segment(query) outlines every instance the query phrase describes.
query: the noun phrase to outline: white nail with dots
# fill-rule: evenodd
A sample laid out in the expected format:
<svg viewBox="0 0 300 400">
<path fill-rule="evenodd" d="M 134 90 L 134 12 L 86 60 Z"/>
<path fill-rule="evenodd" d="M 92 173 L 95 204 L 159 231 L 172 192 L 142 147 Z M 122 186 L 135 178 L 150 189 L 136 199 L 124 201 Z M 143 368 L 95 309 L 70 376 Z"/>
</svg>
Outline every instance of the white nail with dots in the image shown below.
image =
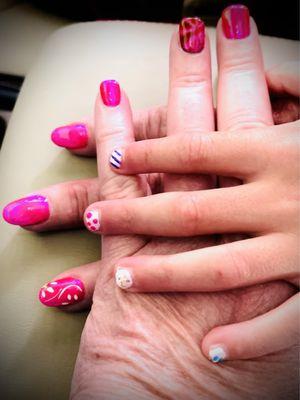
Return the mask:
<svg viewBox="0 0 300 400">
<path fill-rule="evenodd" d="M 115 275 L 115 279 L 117 286 L 118 286 L 122 289 L 127 289 L 131 287 L 133 283 L 133 281 L 130 272 L 126 269 L 122 268 L 118 268 Z"/>
</svg>

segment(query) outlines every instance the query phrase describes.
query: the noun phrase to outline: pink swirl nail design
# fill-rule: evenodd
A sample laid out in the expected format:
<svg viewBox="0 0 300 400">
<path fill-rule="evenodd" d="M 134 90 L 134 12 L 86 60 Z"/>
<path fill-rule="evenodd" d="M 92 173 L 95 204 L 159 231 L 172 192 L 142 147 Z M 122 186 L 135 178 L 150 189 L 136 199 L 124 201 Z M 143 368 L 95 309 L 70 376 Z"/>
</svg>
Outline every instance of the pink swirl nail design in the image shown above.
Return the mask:
<svg viewBox="0 0 300 400">
<path fill-rule="evenodd" d="M 60 279 L 46 283 L 40 290 L 39 295 L 39 299 L 42 304 L 49 307 L 56 307 L 69 305 L 77 303 L 83 300 L 85 292 L 83 284 L 81 280 L 70 277 Z"/>
</svg>

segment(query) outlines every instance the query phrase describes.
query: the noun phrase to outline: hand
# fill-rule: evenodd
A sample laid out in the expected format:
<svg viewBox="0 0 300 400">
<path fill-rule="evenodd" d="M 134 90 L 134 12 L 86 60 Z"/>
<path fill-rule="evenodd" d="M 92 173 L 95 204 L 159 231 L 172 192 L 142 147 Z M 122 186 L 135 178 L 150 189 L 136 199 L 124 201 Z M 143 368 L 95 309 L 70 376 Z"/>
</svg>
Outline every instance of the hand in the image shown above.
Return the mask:
<svg viewBox="0 0 300 400">
<path fill-rule="evenodd" d="M 123 156 L 114 172 L 129 174 L 156 172 L 165 173 L 213 173 L 243 179 L 245 184 L 236 188 L 211 190 L 203 192 L 162 194 L 141 199 L 103 202 L 89 206 L 87 212 L 96 212 L 101 218 L 99 232 L 107 234 L 132 233 L 173 236 L 234 232 L 251 234 L 252 238 L 238 242 L 176 255 L 130 257 L 118 260 L 116 277 L 120 280 L 120 273 L 130 277 L 130 291 L 215 291 L 250 285 L 273 280 L 284 279 L 298 286 L 298 272 L 297 268 L 299 231 L 298 224 L 299 205 L 297 201 L 299 149 L 297 123 L 275 128 L 270 126 L 272 121 L 268 96 L 263 83 L 261 59 L 256 35 L 252 33 L 248 39 L 235 44 L 221 37 L 219 28 L 219 65 L 220 69 L 218 115 L 219 126 L 235 131 L 239 128 L 253 128 L 243 131 L 240 135 L 236 132 L 222 136 L 218 133 L 159 139 L 115 148 Z M 261 355 L 284 348 L 288 344 L 297 342 L 297 296 L 271 312 L 250 322 L 217 328 L 208 335 L 202 344 L 206 355 L 211 347 L 221 343 L 227 358 L 247 358 Z M 279 326 L 284 326 L 290 333 L 287 340 Z M 236 86 L 237 77 L 241 80 L 232 97 L 232 88 Z M 234 64 L 235 58 L 241 62 Z"/>
<path fill-rule="evenodd" d="M 65 309 L 78 309 L 83 306 L 86 305 L 91 298 L 93 290 L 95 280 L 99 270 L 99 266 L 97 262 L 87 266 L 83 266 L 77 269 L 71 270 L 61 275 L 61 277 L 72 276 L 76 276 L 81 278 L 86 284 L 86 296 L 82 302 L 71 306 L 66 306 Z M 259 288 L 267 295 L 268 299 L 264 301 L 264 306 L 267 306 L 267 309 L 273 307 L 278 304 L 285 299 L 276 296 L 281 296 L 281 293 L 284 293 L 285 298 L 289 296 L 284 290 L 286 286 L 283 284 L 275 284 L 268 286 L 260 286 Z M 200 295 L 192 295 L 189 297 L 196 299 L 195 303 L 196 310 L 199 310 L 199 307 L 203 306 L 203 310 L 206 310 L 208 315 L 210 314 L 210 306 L 216 307 L 215 306 L 223 308 L 223 303 L 229 304 L 227 299 L 224 303 L 222 296 L 222 301 L 217 301 L 216 304 L 211 301 L 213 295 Z M 251 301 L 249 301 L 248 294 L 249 292 L 247 289 L 245 292 L 247 296 L 244 296 L 244 291 L 237 291 L 238 295 L 236 299 L 236 304 L 241 304 L 242 297 L 245 301 L 246 310 L 249 306 L 248 301 L 252 304 L 253 299 L 253 304 L 255 310 L 256 304 L 256 296 L 257 294 L 259 299 L 261 295 L 261 292 L 257 293 L 252 291 L 253 298 L 251 296 Z M 59 228 L 59 219 L 63 214 L 63 210 L 60 208 L 57 209 L 58 212 L 54 214 L 52 221 L 54 227 L 55 223 Z M 186 241 L 178 241 L 177 248 L 173 248 L 171 251 L 173 252 L 185 250 L 185 245 Z M 186 307 L 186 312 L 190 313 L 189 312 L 189 304 L 184 304 L 186 300 L 186 296 L 183 297 L 179 295 L 184 307 Z M 50 206 L 54 208 L 59 205 L 58 197 L 52 202 L 54 203 L 50 202 Z M 255 315 L 247 312 L 247 313 L 242 312 L 239 318 L 244 319 L 246 314 L 248 318 Z M 110 189 L 107 191 L 112 193 L 115 198 L 120 192 L 120 188 L 115 188 L 116 193 L 114 194 L 113 190 Z M 85 196 L 80 195 L 76 197 L 83 202 L 80 204 L 85 204 Z M 214 321 L 213 325 L 217 325 L 221 323 L 228 323 L 228 319 L 226 322 L 217 321 L 216 324 Z M 155 246 L 153 250 L 155 252 L 159 251 L 159 247 Z M 114 254 L 117 258 L 122 256 L 121 252 L 118 254 Z M 270 293 L 268 290 L 264 291 L 266 287 L 271 287 Z M 136 296 L 141 299 L 139 301 L 143 302 L 143 297 Z M 110 314 L 105 312 L 103 318 Z M 196 322 L 192 320 L 188 323 L 194 324 Z M 114 252 L 114 246 L 111 246 L 111 251 Z M 232 62 L 235 63 L 237 62 L 233 57 Z M 217 294 L 215 299 L 221 299 Z M 104 263 L 109 264 L 105 256 L 106 261 Z M 192 245 L 190 248 L 186 248 L 187 250 L 194 247 Z M 279 290 L 282 286 L 283 292 Z M 209 319 L 205 315 L 205 320 Z M 199 300 L 203 299 L 202 304 Z M 122 240 L 120 248 L 122 249 Z M 117 244 L 116 249 L 120 246 Z M 176 296 L 172 297 L 172 298 L 176 299 Z M 110 264 L 109 268 L 113 267 Z M 154 299 L 158 298 L 156 295 Z M 107 153 L 105 157 L 108 157 Z M 111 280 L 109 284 L 112 284 Z M 258 311 L 262 313 L 262 310 Z M 150 317 L 152 315 L 150 311 Z M 208 302 L 205 301 L 207 298 Z M 65 187 L 67 190 L 67 185 Z M 55 219 L 54 215 L 57 217 Z M 269 299 L 271 301 L 269 304 Z M 153 309 L 153 314 L 155 313 Z M 74 199 L 71 201 L 74 202 Z M 116 242 L 119 243 L 119 240 Z M 108 253 L 105 254 L 108 256 Z M 79 194 L 82 192 L 78 192 Z M 164 247 L 166 247 L 166 243 Z M 239 56 L 239 54 L 236 55 Z M 168 250 L 165 251 L 168 252 Z M 165 296 L 162 297 L 165 298 Z M 197 302 L 197 308 L 196 306 Z"/>
<path fill-rule="evenodd" d="M 130 236 L 103 236 L 103 259 L 98 267 L 101 271 L 96 285 L 92 310 L 87 321 L 83 335 L 72 384 L 72 399 L 91 398 L 177 398 L 191 399 L 209 397 L 237 397 L 250 398 L 261 395 L 263 390 L 269 396 L 276 395 L 278 385 L 288 368 L 282 368 L 278 375 L 266 357 L 259 362 L 247 363 L 246 373 L 241 373 L 241 363 L 230 363 L 230 371 L 225 367 L 217 373 L 199 351 L 198 342 L 212 326 L 228 323 L 228 320 L 244 320 L 273 307 L 291 294 L 291 288 L 282 283 L 275 283 L 229 293 L 160 295 L 127 293 L 118 290 L 113 281 L 113 267 L 121 252 L 154 254 L 163 250 L 166 254 L 176 252 L 176 246 L 172 247 L 168 239 L 155 239 L 140 249 L 143 238 Z M 129 106 L 125 94 L 121 93 L 121 103 L 115 108 L 104 107 L 99 97 L 96 103 L 96 134 L 98 138 L 98 151 L 99 175 L 104 199 L 115 198 L 131 198 L 140 195 L 144 177 L 128 177 L 115 175 L 106 162 L 115 144 L 124 145 L 126 141 L 132 141 Z M 177 93 L 179 101 L 190 93 L 185 85 Z M 282 358 L 283 353 L 275 356 L 277 368 L 287 364 Z M 289 379 L 288 390 L 293 390 L 293 379 L 289 373 Z M 177 245 L 188 244 L 185 240 L 180 240 Z M 241 387 L 239 394 L 235 394 L 235 387 Z"/>
</svg>

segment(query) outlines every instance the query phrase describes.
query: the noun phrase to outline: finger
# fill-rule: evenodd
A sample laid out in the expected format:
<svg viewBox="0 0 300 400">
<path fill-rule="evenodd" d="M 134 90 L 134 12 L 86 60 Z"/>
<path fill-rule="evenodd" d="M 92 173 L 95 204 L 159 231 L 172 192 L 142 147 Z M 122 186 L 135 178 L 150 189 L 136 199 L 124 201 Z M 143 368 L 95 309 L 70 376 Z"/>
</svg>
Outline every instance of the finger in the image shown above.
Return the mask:
<svg viewBox="0 0 300 400">
<path fill-rule="evenodd" d="M 251 320 L 243 322 L 215 328 L 207 334 L 203 340 L 202 345 L 203 353 L 213 362 L 219 362 L 224 360 L 245 359 L 256 358 L 288 348 L 299 343 L 299 293 L 276 308 L 266 313 Z"/>
<path fill-rule="evenodd" d="M 271 106 L 266 82 L 262 56 L 257 29 L 254 21 L 249 16 L 249 10 L 244 5 L 233 5 L 226 8 L 222 13 L 222 17 L 217 26 L 217 48 L 218 70 L 217 111 L 217 120 L 218 130 L 230 131 L 228 130 L 246 129 L 273 124 Z M 228 187 L 240 184 L 241 180 L 233 178 L 219 176 L 219 187 Z M 241 235 L 225 235 L 221 240 L 224 242 L 241 239 Z"/>
<path fill-rule="evenodd" d="M 300 67 L 299 62 L 296 61 L 292 62 L 286 62 L 278 65 L 270 69 L 266 73 L 266 77 L 269 89 L 273 92 L 277 94 L 286 94 L 298 97 L 300 96 L 300 80 L 299 69 Z"/>
<path fill-rule="evenodd" d="M 66 149 L 75 154 L 85 156 L 96 156 L 96 150 L 94 124 L 93 119 L 87 118 L 83 118 L 80 122 L 76 122 L 66 125 L 54 129 L 51 135 L 51 139 L 57 146 L 66 148 Z M 143 110 L 136 111 L 133 116 L 134 134 L 136 140 L 141 140 L 166 136 L 166 107 L 162 106 L 158 106 Z"/>
<path fill-rule="evenodd" d="M 241 134 L 234 132 L 225 134 L 215 133 L 209 133 L 184 135 L 178 135 L 170 137 L 144 141 L 131 144 L 123 148 L 115 149 L 121 154 L 120 161 L 117 165 L 111 163 L 111 167 L 118 173 L 130 174 L 152 172 L 187 173 L 209 173 L 240 177 L 245 179 L 262 170 L 265 160 L 260 151 L 263 145 L 261 132 L 258 130 Z M 267 140 L 269 135 L 265 135 Z"/>
<path fill-rule="evenodd" d="M 101 200 L 131 197 L 132 198 L 145 195 L 148 189 L 144 178 L 136 176 L 121 176 L 114 173 L 110 167 L 108 160 L 114 148 L 119 148 L 134 141 L 134 137 L 131 108 L 127 97 L 124 91 L 121 91 L 120 87 L 117 81 L 113 80 L 102 81 L 100 88 L 100 93 L 97 97 L 95 105 L 95 130 L 99 180 L 101 191 L 100 196 Z M 111 158 L 110 162 L 117 163 L 116 159 Z"/>
<path fill-rule="evenodd" d="M 279 243 L 275 235 L 271 235 L 263 238 L 257 237 L 201 249 L 169 255 L 160 255 L 150 256 L 144 255 L 122 258 L 117 261 L 115 271 L 116 283 L 122 288 L 137 292 L 168 292 L 173 291 L 200 292 L 211 292 L 249 286 L 273 280 L 284 279 L 288 277 L 286 272 L 288 263 L 289 271 L 293 270 L 296 277 L 297 253 L 286 262 L 286 246 Z M 129 281 L 125 288 L 120 283 L 127 275 Z"/>
<path fill-rule="evenodd" d="M 253 198 L 261 188 L 256 185 L 249 184 L 241 187 L 224 189 L 215 189 L 191 192 L 174 192 L 159 194 L 137 199 L 118 200 L 95 203 L 88 207 L 85 214 L 85 222 L 88 229 L 97 233 L 114 234 L 134 233 L 139 234 L 162 236 L 192 236 L 200 234 L 208 234 L 230 232 L 251 232 L 266 231 L 270 229 L 268 220 L 265 216 L 265 211 L 258 206 L 253 209 Z M 94 215 L 97 215 L 97 223 L 92 221 Z"/>
<path fill-rule="evenodd" d="M 246 6 L 234 5 L 225 9 L 222 14 L 222 20 L 218 22 L 217 31 L 217 50 L 219 71 L 217 111 L 218 109 L 218 128 L 221 130 L 234 130 L 269 125 L 273 125 L 272 115 L 269 97 L 258 34 L 255 22 L 249 16 L 249 12 Z"/>
<path fill-rule="evenodd" d="M 8 204 L 3 210 L 3 217 L 8 223 L 20 226 L 29 230 L 38 232 L 51 230 L 75 228 L 84 225 L 82 220 L 85 209 L 91 204 L 100 199 L 99 180 L 95 178 L 94 179 L 78 180 L 61 183 L 41 190 L 37 193 L 30 194 L 26 197 L 16 200 Z"/>
<path fill-rule="evenodd" d="M 198 18 L 184 18 L 181 22 L 179 28 L 179 32 L 174 32 L 170 45 L 170 76 L 168 106 L 167 117 L 167 129 L 168 135 L 189 134 L 214 130 L 214 112 L 212 98 L 211 68 L 209 39 L 205 34 L 205 27 L 203 22 Z M 207 189 L 214 186 L 216 180 L 209 176 L 175 175 L 164 175 L 164 191 L 187 190 Z"/>
<path fill-rule="evenodd" d="M 58 275 L 42 287 L 39 292 L 39 300 L 44 306 L 51 307 L 58 307 L 66 311 L 78 311 L 83 310 L 91 306 L 96 280 L 99 273 L 99 262 L 95 262 L 70 269 Z"/>
</svg>

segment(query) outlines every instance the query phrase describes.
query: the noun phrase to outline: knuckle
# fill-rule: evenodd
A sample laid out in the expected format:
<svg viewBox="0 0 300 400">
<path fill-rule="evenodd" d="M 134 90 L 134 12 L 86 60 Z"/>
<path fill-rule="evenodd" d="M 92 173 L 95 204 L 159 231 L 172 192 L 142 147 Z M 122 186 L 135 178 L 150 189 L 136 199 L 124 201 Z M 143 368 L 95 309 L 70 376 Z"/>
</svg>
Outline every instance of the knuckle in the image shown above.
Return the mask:
<svg viewBox="0 0 300 400">
<path fill-rule="evenodd" d="M 174 78 L 172 82 L 172 87 L 176 88 L 189 87 L 201 87 L 206 86 L 210 83 L 209 82 L 206 77 L 204 79 L 203 74 L 198 73 L 188 73 L 184 74 Z"/>
<path fill-rule="evenodd" d="M 68 196 L 70 200 L 67 204 L 70 204 L 70 208 L 65 211 L 71 213 L 69 214 L 73 216 L 75 215 L 80 221 L 83 217 L 83 215 L 85 210 L 89 204 L 89 195 L 87 186 L 83 183 L 75 182 L 68 186 Z"/>
<path fill-rule="evenodd" d="M 201 164 L 204 165 L 206 160 L 209 158 L 211 149 L 213 148 L 212 141 L 212 135 L 201 134 L 197 133 L 192 133 L 189 137 L 189 139 L 184 141 L 185 145 L 181 153 L 181 160 L 180 160 L 183 165 L 190 165 L 195 171 L 196 173 L 199 168 Z"/>
<path fill-rule="evenodd" d="M 183 194 L 176 197 L 174 215 L 177 215 L 180 220 L 180 224 L 183 234 L 194 235 L 198 234 L 201 217 L 201 213 L 199 203 L 195 195 L 191 193 Z"/>
<path fill-rule="evenodd" d="M 100 143 L 102 144 L 104 142 L 111 141 L 113 137 L 113 139 L 120 138 L 120 139 L 124 138 L 124 134 L 126 133 L 125 128 L 125 127 L 121 125 L 122 126 L 117 126 L 105 127 L 105 129 L 101 129 L 100 131 L 101 133 L 97 135 L 96 136 L 96 140 Z"/>
<path fill-rule="evenodd" d="M 141 196 L 141 189 L 139 179 L 136 177 L 119 176 L 115 174 L 108 178 L 103 183 L 100 188 L 100 201 L 111 200 L 122 199 L 135 197 L 140 194 Z"/>
</svg>

